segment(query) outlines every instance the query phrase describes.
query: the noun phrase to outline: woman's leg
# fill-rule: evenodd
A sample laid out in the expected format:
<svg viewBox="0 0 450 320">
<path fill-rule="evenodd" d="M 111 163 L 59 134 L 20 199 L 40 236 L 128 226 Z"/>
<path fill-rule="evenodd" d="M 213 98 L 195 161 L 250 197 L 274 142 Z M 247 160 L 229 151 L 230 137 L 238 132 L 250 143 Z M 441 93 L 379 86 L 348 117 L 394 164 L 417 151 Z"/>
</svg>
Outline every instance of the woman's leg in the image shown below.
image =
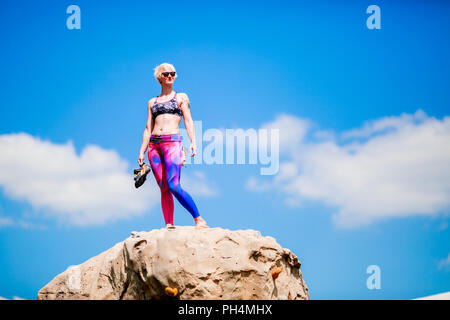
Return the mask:
<svg viewBox="0 0 450 320">
<path fill-rule="evenodd" d="M 200 216 L 197 208 L 191 196 L 181 187 L 180 180 L 181 165 L 182 155 L 182 146 L 180 141 L 173 141 L 169 142 L 161 142 L 160 146 L 162 150 L 164 165 L 165 175 L 166 173 L 168 187 L 171 193 L 175 196 L 182 206 L 188 210 L 194 219 Z"/>
<path fill-rule="evenodd" d="M 161 205 L 164 217 L 165 224 L 173 224 L 174 208 L 174 202 L 173 197 L 169 189 L 167 182 L 166 171 L 164 168 L 164 163 L 160 148 L 158 143 L 154 143 L 150 142 L 149 147 L 148 156 L 149 160 L 155 179 L 160 187 L 161 193 Z"/>
</svg>

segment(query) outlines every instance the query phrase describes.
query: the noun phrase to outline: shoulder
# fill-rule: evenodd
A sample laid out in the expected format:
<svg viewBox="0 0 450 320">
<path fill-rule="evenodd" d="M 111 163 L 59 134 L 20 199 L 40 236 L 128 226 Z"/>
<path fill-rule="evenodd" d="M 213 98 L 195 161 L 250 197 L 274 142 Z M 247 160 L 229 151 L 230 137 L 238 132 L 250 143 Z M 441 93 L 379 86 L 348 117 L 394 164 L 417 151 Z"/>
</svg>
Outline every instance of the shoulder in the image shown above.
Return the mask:
<svg viewBox="0 0 450 320">
<path fill-rule="evenodd" d="M 151 108 L 152 108 L 156 100 L 156 97 L 152 98 L 148 101 L 148 107 Z"/>
<path fill-rule="evenodd" d="M 185 98 L 188 98 L 188 95 L 186 93 L 182 92 L 178 92 L 177 95 L 177 96 Z"/>
<path fill-rule="evenodd" d="M 189 98 L 187 94 L 183 92 L 179 92 L 178 94 L 177 92 L 177 101 L 183 102 L 185 103 L 189 103 Z"/>
</svg>

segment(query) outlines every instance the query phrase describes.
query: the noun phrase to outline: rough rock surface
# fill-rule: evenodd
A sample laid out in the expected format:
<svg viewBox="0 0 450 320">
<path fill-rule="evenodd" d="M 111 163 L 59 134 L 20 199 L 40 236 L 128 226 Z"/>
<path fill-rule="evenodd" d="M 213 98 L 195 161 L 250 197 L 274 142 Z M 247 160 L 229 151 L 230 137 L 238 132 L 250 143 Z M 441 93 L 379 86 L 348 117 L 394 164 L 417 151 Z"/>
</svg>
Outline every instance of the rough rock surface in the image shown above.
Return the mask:
<svg viewBox="0 0 450 320">
<path fill-rule="evenodd" d="M 57 276 L 38 292 L 38 300 L 55 299 L 197 299 L 309 299 L 308 288 L 303 279 L 298 258 L 290 250 L 283 248 L 270 236 L 263 237 L 257 230 L 238 230 L 234 231 L 220 228 L 199 229 L 189 226 L 177 226 L 176 229 L 168 230 L 164 228 L 135 234 L 104 252 L 77 266 L 73 266 Z M 176 297 L 170 297 L 166 292 L 177 292 Z"/>
</svg>

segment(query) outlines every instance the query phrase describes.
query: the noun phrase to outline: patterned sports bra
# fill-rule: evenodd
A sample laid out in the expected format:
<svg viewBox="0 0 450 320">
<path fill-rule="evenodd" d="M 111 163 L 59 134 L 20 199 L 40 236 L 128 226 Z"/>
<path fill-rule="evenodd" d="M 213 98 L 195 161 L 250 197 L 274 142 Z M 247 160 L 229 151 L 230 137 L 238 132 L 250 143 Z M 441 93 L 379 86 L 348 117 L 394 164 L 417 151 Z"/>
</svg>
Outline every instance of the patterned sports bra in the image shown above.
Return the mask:
<svg viewBox="0 0 450 320">
<path fill-rule="evenodd" d="M 176 114 L 180 116 L 181 117 L 182 116 L 182 112 L 178 105 L 176 98 L 176 91 L 175 94 L 173 98 L 166 102 L 162 103 L 158 103 L 157 100 L 158 96 L 155 100 L 155 102 L 152 108 L 152 113 L 154 120 L 159 115 L 168 113 L 171 114 Z"/>
</svg>

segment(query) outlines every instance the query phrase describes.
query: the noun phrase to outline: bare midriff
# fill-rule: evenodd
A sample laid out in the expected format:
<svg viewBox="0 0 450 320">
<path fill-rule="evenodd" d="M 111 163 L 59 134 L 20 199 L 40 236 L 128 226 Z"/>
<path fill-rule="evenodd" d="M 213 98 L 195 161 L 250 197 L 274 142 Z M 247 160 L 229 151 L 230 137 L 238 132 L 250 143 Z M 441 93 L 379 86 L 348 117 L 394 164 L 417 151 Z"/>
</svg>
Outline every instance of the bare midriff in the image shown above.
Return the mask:
<svg viewBox="0 0 450 320">
<path fill-rule="evenodd" d="M 154 121 L 154 126 L 151 134 L 154 135 L 178 134 L 180 134 L 179 128 L 180 120 L 181 122 L 181 117 L 177 115 L 173 114 L 159 114 Z"/>
</svg>

